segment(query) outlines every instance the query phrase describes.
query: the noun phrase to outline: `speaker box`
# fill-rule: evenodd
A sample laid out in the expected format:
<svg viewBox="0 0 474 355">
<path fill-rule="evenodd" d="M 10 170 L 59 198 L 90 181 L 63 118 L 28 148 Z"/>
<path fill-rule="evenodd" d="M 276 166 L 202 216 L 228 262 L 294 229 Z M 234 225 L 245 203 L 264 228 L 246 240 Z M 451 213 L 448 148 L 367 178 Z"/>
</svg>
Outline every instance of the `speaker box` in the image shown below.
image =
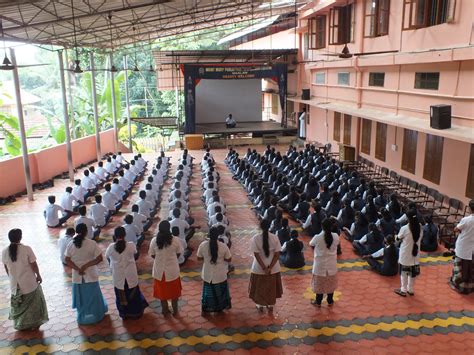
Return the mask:
<svg viewBox="0 0 474 355">
<path fill-rule="evenodd" d="M 310 89 L 302 89 L 302 93 L 301 98 L 303 100 L 310 100 L 311 96 L 310 95 Z"/>
<path fill-rule="evenodd" d="M 430 106 L 430 127 L 436 129 L 447 129 L 451 128 L 451 105 L 445 105 L 441 104 L 439 105 L 434 105 Z"/>
</svg>

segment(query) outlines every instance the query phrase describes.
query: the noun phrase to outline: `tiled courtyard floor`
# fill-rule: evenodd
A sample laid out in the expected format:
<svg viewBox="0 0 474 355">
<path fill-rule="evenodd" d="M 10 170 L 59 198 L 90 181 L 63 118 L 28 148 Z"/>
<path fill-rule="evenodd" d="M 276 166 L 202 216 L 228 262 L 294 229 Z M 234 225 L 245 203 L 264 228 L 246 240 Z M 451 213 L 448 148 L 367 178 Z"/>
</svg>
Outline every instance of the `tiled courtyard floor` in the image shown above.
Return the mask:
<svg viewBox="0 0 474 355">
<path fill-rule="evenodd" d="M 105 261 L 100 264 L 100 285 L 109 305 L 109 313 L 103 321 L 93 326 L 78 326 L 71 304 L 71 270 L 60 263 L 57 245 L 58 237 L 64 230 L 46 228 L 42 213 L 48 194 L 61 195 L 69 180 L 55 180 L 55 187 L 35 193 L 35 202 L 28 202 L 24 197 L 11 204 L 0 207 L 0 245 L 2 249 L 8 245 L 7 233 L 12 228 L 21 228 L 23 232 L 23 243 L 33 246 L 43 278 L 43 286 L 48 306 L 50 321 L 35 332 L 16 332 L 8 319 L 9 303 L 9 285 L 4 269 L 0 268 L 0 354 L 15 353 L 117 353 L 121 354 L 198 353 L 219 352 L 223 354 L 307 354 L 311 353 L 376 354 L 474 354 L 474 296 L 459 295 L 450 289 L 447 283 L 452 267 L 450 258 L 442 256 L 442 250 L 432 254 L 423 254 L 421 275 L 416 281 L 416 296 L 402 298 L 393 293 L 393 289 L 399 286 L 399 277 L 381 277 L 367 269 L 367 264 L 353 253 L 348 242 L 342 241 L 342 254 L 339 258 L 338 288 L 335 305 L 330 309 L 325 303 L 319 310 L 310 304 L 312 293 L 310 288 L 312 257 L 312 249 L 306 246 L 306 266 L 299 271 L 283 269 L 284 296 L 277 303 L 273 314 L 259 314 L 247 294 L 251 256 L 249 250 L 249 240 L 257 231 L 258 222 L 241 185 L 232 179 L 223 161 L 226 150 L 214 150 L 221 178 L 219 185 L 221 195 L 228 207 L 227 214 L 231 224 L 233 263 L 236 269 L 230 277 L 232 309 L 220 315 L 202 317 L 200 311 L 201 286 L 200 265 L 194 253 L 182 269 L 183 289 L 179 316 L 166 318 L 161 315 L 159 302 L 152 297 L 151 259 L 146 254 L 149 242 L 158 224 L 158 218 L 148 234 L 138 261 L 141 288 L 150 305 L 141 319 L 122 321 L 117 313 L 111 274 Z M 202 227 L 189 244 L 196 249 L 205 236 L 207 231 L 204 205 L 200 198 L 200 169 L 195 164 L 190 198 L 191 214 Z M 123 217 L 130 208 L 130 201 L 136 201 L 138 186 L 134 190 L 122 209 L 100 236 L 99 244 L 104 251 L 110 242 L 113 229 L 122 223 Z M 160 218 L 168 215 L 167 201 L 169 185 L 168 181 L 163 190 L 163 200 Z M 191 151 L 199 164 L 203 152 Z M 178 153 L 171 153 L 174 173 Z M 310 237 L 303 234 L 302 240 L 308 245 Z"/>
</svg>

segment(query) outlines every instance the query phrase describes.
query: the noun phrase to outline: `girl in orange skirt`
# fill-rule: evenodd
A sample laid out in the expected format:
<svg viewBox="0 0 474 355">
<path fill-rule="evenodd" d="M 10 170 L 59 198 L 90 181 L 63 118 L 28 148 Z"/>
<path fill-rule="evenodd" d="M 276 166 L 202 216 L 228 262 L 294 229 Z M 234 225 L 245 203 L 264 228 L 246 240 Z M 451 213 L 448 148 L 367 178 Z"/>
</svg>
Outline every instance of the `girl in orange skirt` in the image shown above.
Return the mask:
<svg viewBox="0 0 474 355">
<path fill-rule="evenodd" d="M 157 235 L 150 243 L 148 254 L 154 259 L 152 275 L 154 279 L 153 292 L 153 296 L 161 301 L 162 312 L 165 316 L 170 313 L 168 302 L 170 299 L 172 303 L 173 315 L 177 314 L 178 310 L 178 300 L 181 295 L 181 289 L 180 272 L 178 260 L 179 256 L 184 252 L 184 250 L 179 238 L 171 236 L 170 225 L 168 221 L 164 220 L 159 223 L 159 230 Z"/>
</svg>

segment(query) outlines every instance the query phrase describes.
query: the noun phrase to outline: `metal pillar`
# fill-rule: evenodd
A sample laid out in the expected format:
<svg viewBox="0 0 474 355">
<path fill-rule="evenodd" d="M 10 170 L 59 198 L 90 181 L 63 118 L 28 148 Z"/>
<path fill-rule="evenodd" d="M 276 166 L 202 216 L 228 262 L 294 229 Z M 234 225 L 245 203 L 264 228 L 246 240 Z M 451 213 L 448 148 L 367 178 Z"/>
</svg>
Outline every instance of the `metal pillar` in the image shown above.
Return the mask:
<svg viewBox="0 0 474 355">
<path fill-rule="evenodd" d="M 112 102 L 112 115 L 113 119 L 114 135 L 114 146 L 115 154 L 118 150 L 118 136 L 117 119 L 116 104 L 114 76 L 114 72 L 110 71 L 111 94 Z M 113 55 L 111 52 L 109 55 L 110 66 L 112 69 L 113 63 Z"/>
<path fill-rule="evenodd" d="M 33 195 L 33 190 L 31 180 L 28 152 L 25 129 L 23 112 L 23 108 L 21 100 L 20 84 L 15 53 L 14 49 L 10 48 L 11 59 L 13 67 L 13 77 L 17 110 L 19 125 L 23 160 L 26 189 L 29 202 L 34 200 Z"/>
<path fill-rule="evenodd" d="M 91 51 L 89 54 L 91 73 L 91 89 L 93 105 L 94 119 L 95 128 L 96 146 L 97 161 L 100 161 L 102 157 L 101 151 L 100 134 L 99 117 L 97 100 L 96 83 L 95 72 L 95 68 L 94 53 Z"/>
<path fill-rule="evenodd" d="M 125 88 L 126 110 L 127 115 L 128 137 L 128 143 L 130 152 L 133 152 L 132 140 L 131 117 L 130 109 L 129 96 L 128 74 L 128 58 L 126 54 L 123 59 L 124 60 L 125 80 Z"/>
<path fill-rule="evenodd" d="M 60 75 L 60 80 L 62 97 L 63 109 L 63 117 L 65 130 L 66 140 L 66 148 L 69 178 L 72 183 L 74 180 L 74 167 L 72 159 L 72 155 L 71 140 L 69 119 L 68 110 L 68 105 L 66 95 L 66 85 L 64 75 L 64 70 L 63 51 L 58 51 L 58 55 Z"/>
</svg>

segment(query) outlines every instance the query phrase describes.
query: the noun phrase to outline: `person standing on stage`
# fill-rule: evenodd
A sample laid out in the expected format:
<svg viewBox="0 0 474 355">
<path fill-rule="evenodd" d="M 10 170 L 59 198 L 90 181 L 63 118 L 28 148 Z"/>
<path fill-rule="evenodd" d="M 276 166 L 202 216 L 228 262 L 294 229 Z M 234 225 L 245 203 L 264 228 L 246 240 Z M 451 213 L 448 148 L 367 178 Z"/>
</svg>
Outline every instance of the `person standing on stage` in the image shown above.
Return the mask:
<svg viewBox="0 0 474 355">
<path fill-rule="evenodd" d="M 306 128 L 305 126 L 306 122 L 306 109 L 307 108 L 303 107 L 302 111 L 299 117 L 299 138 L 305 140 L 306 138 L 306 132 L 305 134 Z"/>
<path fill-rule="evenodd" d="M 225 121 L 226 123 L 226 128 L 235 128 L 236 126 L 236 121 L 233 119 L 232 114 L 229 114 L 226 119 Z"/>
</svg>

